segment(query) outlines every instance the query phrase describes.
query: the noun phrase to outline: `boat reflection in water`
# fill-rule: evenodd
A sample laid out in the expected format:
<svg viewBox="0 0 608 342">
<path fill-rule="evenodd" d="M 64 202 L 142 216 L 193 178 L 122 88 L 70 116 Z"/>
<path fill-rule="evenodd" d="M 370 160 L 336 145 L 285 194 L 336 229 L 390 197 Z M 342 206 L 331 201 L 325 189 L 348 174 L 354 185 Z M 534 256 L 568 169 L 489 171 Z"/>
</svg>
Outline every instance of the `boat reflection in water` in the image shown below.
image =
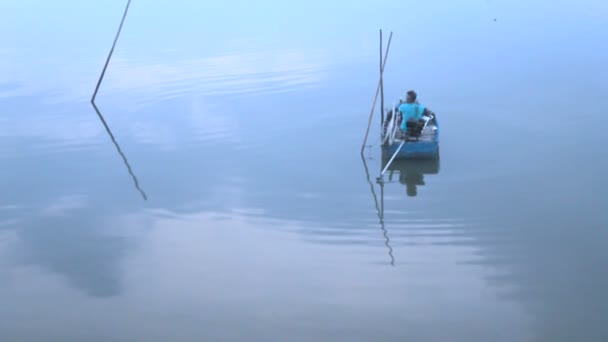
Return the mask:
<svg viewBox="0 0 608 342">
<path fill-rule="evenodd" d="M 398 177 L 398 182 L 406 186 L 406 192 L 408 197 L 414 197 L 418 195 L 418 186 L 425 186 L 425 181 L 424 176 L 438 174 L 440 169 L 440 162 L 439 158 L 434 159 L 410 159 L 394 160 L 389 167 L 387 171 L 388 177 L 388 181 L 384 183 L 391 183 L 395 182 L 395 178 Z M 383 168 L 388 160 L 384 159 Z"/>
<path fill-rule="evenodd" d="M 394 160 L 387 170 L 388 176 L 386 182 L 382 180 L 374 184 L 371 180 L 369 169 L 365 158 L 362 154 L 362 160 L 366 176 L 371 192 L 378 218 L 381 231 L 385 240 L 385 244 L 391 265 L 395 266 L 395 260 L 388 230 L 385 223 L 384 214 L 384 200 L 385 186 L 391 186 L 390 183 L 396 183 L 395 178 L 398 177 L 398 183 L 402 184 L 406 186 L 406 192 L 409 197 L 415 197 L 418 193 L 418 186 L 425 185 L 424 175 L 435 174 L 439 174 L 440 165 L 439 158 L 427 159 L 410 159 Z M 383 158 L 382 169 L 386 166 L 389 158 Z M 379 188 L 379 197 L 376 188 L 377 185 Z"/>
</svg>

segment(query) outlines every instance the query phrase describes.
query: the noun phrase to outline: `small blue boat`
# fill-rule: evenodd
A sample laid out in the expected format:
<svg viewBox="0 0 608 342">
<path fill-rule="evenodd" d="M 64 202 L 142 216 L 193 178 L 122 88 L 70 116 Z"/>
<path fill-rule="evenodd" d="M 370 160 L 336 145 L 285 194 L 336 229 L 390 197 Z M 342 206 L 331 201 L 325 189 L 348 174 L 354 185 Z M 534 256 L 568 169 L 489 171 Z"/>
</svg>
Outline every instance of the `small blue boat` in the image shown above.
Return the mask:
<svg viewBox="0 0 608 342">
<path fill-rule="evenodd" d="M 439 159 L 439 124 L 435 114 L 431 117 L 424 117 L 420 124 L 416 133 L 412 133 L 408 128 L 408 132 L 403 132 L 400 128 L 400 114 L 397 110 L 393 110 L 388 113 L 383 132 L 383 144 L 382 149 L 383 159 L 391 158 L 399 149 L 395 159 Z M 392 114 L 397 112 L 397 116 Z"/>
</svg>

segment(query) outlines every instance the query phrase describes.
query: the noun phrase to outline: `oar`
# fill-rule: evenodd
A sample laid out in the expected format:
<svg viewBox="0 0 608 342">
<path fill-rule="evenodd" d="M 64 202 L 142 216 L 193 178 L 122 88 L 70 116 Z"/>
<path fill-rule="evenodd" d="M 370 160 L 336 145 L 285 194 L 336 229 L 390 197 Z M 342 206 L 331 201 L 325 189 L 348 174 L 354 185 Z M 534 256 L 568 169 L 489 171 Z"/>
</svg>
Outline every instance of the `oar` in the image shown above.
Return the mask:
<svg viewBox="0 0 608 342">
<path fill-rule="evenodd" d="M 396 157 L 406 142 L 406 140 L 403 140 L 394 154 L 389 161 L 385 167 L 382 171 L 381 174 L 377 179 L 379 181 L 381 180 L 385 172 L 387 171 L 389 167 Z"/>
</svg>

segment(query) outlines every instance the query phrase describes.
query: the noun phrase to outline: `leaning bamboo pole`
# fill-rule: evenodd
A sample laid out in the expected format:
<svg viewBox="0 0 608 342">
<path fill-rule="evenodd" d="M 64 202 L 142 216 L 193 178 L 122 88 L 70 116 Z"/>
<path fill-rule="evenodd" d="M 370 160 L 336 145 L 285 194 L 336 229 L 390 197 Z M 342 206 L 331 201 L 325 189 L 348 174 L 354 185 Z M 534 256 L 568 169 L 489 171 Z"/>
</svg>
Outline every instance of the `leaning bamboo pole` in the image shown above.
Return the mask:
<svg viewBox="0 0 608 342">
<path fill-rule="evenodd" d="M 387 45 L 386 52 L 383 59 L 380 77 L 375 95 L 368 120 L 368 124 L 363 142 L 361 149 L 361 153 L 363 154 L 366 145 L 373 116 L 374 110 L 376 106 L 378 95 L 379 95 L 382 83 L 382 75 L 385 68 L 388 55 L 392 39 L 393 34 L 391 31 Z"/>
</svg>

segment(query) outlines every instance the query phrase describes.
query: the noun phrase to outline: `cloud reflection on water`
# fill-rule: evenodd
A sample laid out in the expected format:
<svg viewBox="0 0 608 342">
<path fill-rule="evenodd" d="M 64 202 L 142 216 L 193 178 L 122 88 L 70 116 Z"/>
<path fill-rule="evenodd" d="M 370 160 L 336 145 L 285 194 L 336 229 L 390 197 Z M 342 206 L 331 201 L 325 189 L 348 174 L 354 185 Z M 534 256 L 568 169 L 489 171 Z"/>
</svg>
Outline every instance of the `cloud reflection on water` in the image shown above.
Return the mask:
<svg viewBox="0 0 608 342">
<path fill-rule="evenodd" d="M 439 249 L 429 246 L 412 246 L 399 252 L 408 265 L 400 268 L 378 267 L 369 260 L 385 260 L 384 246 L 302 244 L 299 232 L 309 229 L 308 224 L 295 221 L 270 219 L 239 214 L 260 211 L 255 209 L 242 208 L 229 213 L 203 211 L 180 213 L 165 209 L 140 211 L 118 215 L 91 231 L 84 226 L 70 222 L 75 229 L 35 229 L 17 234 L 17 241 L 11 242 L 31 263 L 68 279 L 71 286 L 86 292 L 87 296 L 79 295 L 56 278 L 35 268 L 10 267 L 8 288 L 26 286 L 27 291 L 4 291 L 0 293 L 12 293 L 12 297 L 2 297 L 1 311 L 27 299 L 29 310 L 8 310 L 4 336 L 28 336 L 15 322 L 25 318 L 36 321 L 36 327 L 54 326 L 53 331 L 47 330 L 46 339 L 59 336 L 81 339 L 95 327 L 103 327 L 104 331 L 120 331 L 124 338 L 152 340 L 173 334 L 176 324 L 184 335 L 191 339 L 263 339 L 268 336 L 291 336 L 296 340 L 322 339 L 330 334 L 338 333 L 344 337 L 372 339 L 378 336 L 419 339 L 423 337 L 445 338 L 465 333 L 481 340 L 496 336 L 503 327 L 499 324 L 468 325 L 490 314 L 499 322 L 508 320 L 511 327 L 522 327 L 524 320 L 517 305 L 497 299 L 493 290 L 487 288 L 483 277 L 488 271 L 476 265 L 459 264 L 455 261 L 470 258 L 475 249 L 465 246 L 449 246 Z M 245 322 L 236 329 L 226 329 L 226 322 Z M 442 329 L 430 329 L 429 319 L 441 323 Z M 128 244 L 129 238 L 137 236 L 137 245 Z M 76 325 L 59 324 L 67 320 L 80 323 Z M 463 303 L 476 309 L 462 311 Z M 56 300 L 44 300 L 50 291 Z M 58 303 L 69 303 L 69 310 Z M 107 297 L 103 302 L 91 299 Z M 426 300 L 434 297 L 432 306 Z M 523 327 L 516 335 L 524 335 Z"/>
<path fill-rule="evenodd" d="M 64 277 L 70 285 L 94 297 L 109 297 L 118 295 L 121 291 L 121 262 L 132 245 L 129 239 L 106 230 L 104 221 L 92 209 L 89 199 L 83 195 L 72 195 L 60 197 L 37 208 L 32 208 L 10 214 L 13 219 L 5 221 L 13 224 L 0 227 L 3 232 L 13 232 L 12 237 L 4 247 L 4 251 L 10 251 L 11 259 L 15 264 L 9 268 L 17 270 L 30 265 L 44 271 L 36 271 L 43 274 L 47 272 Z"/>
</svg>

